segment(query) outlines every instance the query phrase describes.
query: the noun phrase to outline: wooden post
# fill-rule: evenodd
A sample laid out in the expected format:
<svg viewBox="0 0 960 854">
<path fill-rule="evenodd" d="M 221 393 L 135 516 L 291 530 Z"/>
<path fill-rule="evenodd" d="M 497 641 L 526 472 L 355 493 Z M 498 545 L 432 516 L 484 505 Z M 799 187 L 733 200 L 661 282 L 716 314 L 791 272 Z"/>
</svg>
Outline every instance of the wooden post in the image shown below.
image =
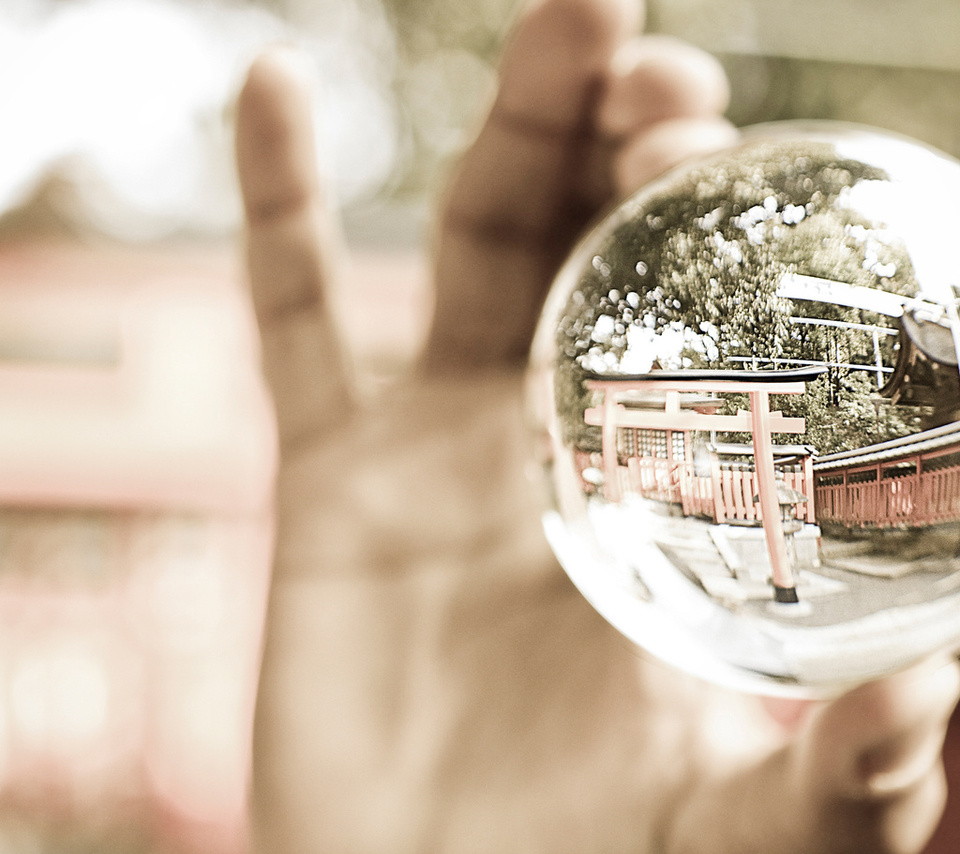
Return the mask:
<svg viewBox="0 0 960 854">
<path fill-rule="evenodd" d="M 808 496 L 808 500 L 805 505 L 806 519 L 809 524 L 816 524 L 815 509 L 816 500 L 815 502 L 814 480 L 812 458 L 810 455 L 804 457 L 802 465 L 803 467 L 803 477 L 805 484 L 804 493 Z"/>
<path fill-rule="evenodd" d="M 618 474 L 617 427 L 616 409 L 618 405 L 613 390 L 608 388 L 604 390 L 602 433 L 602 451 L 605 477 L 604 494 L 607 499 L 612 502 L 619 501 L 621 496 Z"/>
<path fill-rule="evenodd" d="M 741 469 L 735 467 L 730 470 L 731 497 L 734 505 L 733 518 L 747 520 L 750 516 L 750 511 L 747 503 L 749 499 L 745 499 L 745 491 L 744 484 L 745 480 L 749 483 L 749 477 L 745 478 L 744 473 Z"/>
<path fill-rule="evenodd" d="M 719 460 L 715 456 L 711 462 L 711 480 L 713 495 L 713 499 L 714 519 L 716 523 L 722 524 L 726 521 L 726 517 Z"/>
<path fill-rule="evenodd" d="M 763 527 L 772 570 L 772 577 L 776 602 L 795 603 L 799 601 L 788 554 L 783 529 L 775 475 L 768 392 L 764 390 L 750 391 L 753 446 Z"/>
</svg>

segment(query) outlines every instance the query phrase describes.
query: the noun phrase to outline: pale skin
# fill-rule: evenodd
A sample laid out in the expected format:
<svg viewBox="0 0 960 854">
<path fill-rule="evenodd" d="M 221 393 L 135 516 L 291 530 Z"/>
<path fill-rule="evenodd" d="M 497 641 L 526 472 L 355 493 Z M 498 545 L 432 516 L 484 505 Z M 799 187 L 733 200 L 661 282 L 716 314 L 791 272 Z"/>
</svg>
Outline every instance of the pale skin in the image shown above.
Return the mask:
<svg viewBox="0 0 960 854">
<path fill-rule="evenodd" d="M 435 248 L 436 322 L 418 371 L 370 405 L 354 398 L 325 297 L 342 262 L 341 248 L 313 160 L 305 84 L 285 52 L 265 54 L 252 68 L 239 104 L 237 154 L 247 218 L 249 272 L 263 340 L 264 370 L 278 414 L 277 543 L 255 734 L 253 819 L 257 850 L 274 854 L 317 852 L 623 852 L 631 854 L 805 854 L 919 852 L 938 821 L 945 793 L 939 750 L 958 692 L 957 667 L 939 659 L 816 705 L 767 700 L 712 688 L 644 656 L 604 622 L 567 581 L 544 541 L 527 472 L 520 406 L 523 360 L 549 277 L 589 218 L 675 161 L 732 140 L 733 131 L 720 117 L 728 95 L 722 73 L 711 59 L 678 43 L 638 38 L 637 6 L 608 0 L 542 0 L 522 17 L 504 55 L 496 104 L 454 177 L 438 220 Z"/>
</svg>

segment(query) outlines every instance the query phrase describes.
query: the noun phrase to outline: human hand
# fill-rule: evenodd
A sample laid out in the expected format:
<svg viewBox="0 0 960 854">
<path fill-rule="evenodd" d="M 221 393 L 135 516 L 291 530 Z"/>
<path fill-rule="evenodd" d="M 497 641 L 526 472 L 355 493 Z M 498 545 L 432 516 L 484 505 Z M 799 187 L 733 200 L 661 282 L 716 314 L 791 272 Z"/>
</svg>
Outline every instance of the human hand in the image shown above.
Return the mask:
<svg viewBox="0 0 960 854">
<path fill-rule="evenodd" d="M 943 800 L 938 749 L 958 689 L 955 667 L 933 662 L 780 723 L 760 700 L 711 688 L 640 655 L 599 617 L 567 581 L 545 544 L 526 472 L 525 436 L 520 412 L 522 367 L 532 328 L 550 277 L 587 221 L 602 208 L 676 160 L 732 140 L 734 131 L 718 117 L 726 102 L 725 80 L 713 60 L 671 41 L 632 39 L 636 23 L 626 5 L 612 0 L 543 0 L 524 17 L 504 57 L 499 94 L 491 114 L 451 185 L 439 223 L 436 251 L 436 315 L 419 373 L 373 401 L 356 400 L 324 295 L 339 265 L 339 242 L 315 171 L 304 90 L 283 55 L 268 55 L 255 64 L 239 103 L 238 162 L 248 219 L 248 260 L 263 343 L 264 369 L 277 406 L 280 444 L 276 557 L 256 728 L 253 810 L 258 847 L 273 854 L 313 851 L 551 851 L 764 853 L 916 851 L 934 826 Z"/>
</svg>

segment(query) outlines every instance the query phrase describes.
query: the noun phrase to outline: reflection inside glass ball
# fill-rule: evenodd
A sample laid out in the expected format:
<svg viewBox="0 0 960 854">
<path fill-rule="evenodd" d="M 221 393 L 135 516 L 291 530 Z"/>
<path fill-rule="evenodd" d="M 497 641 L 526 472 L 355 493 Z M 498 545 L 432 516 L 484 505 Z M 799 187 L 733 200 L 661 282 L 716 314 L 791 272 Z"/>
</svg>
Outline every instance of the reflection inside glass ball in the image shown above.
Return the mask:
<svg viewBox="0 0 960 854">
<path fill-rule="evenodd" d="M 958 313 L 960 164 L 917 143 L 866 128 L 826 123 L 782 123 L 749 130 L 739 147 L 675 170 L 624 203 L 582 242 L 557 276 L 541 319 L 531 357 L 530 388 L 538 458 L 550 489 L 543 521 L 551 544 L 574 583 L 608 620 L 637 644 L 676 666 L 731 687 L 769 693 L 818 694 L 884 675 L 939 650 L 960 646 L 960 317 Z"/>
</svg>

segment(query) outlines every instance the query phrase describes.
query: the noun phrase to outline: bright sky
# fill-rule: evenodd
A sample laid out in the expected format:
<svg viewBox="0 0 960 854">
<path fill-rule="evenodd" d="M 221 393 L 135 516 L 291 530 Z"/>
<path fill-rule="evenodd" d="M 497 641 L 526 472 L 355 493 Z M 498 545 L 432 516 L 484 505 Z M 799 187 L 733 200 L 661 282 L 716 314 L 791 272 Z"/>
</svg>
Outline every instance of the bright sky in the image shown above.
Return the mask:
<svg viewBox="0 0 960 854">
<path fill-rule="evenodd" d="M 188 3 L 183 0 L 76 0 L 67 4 L 47 0 L 5 0 L 0 10 L 0 111 L 6 129 L 0 141 L 0 212 L 27 198 L 39 179 L 53 167 L 79 190 L 80 215 L 107 231 L 126 237 L 154 237 L 182 227 L 219 230 L 232 226 L 237 216 L 228 111 L 245 67 L 260 45 L 279 39 L 304 44 L 318 72 L 319 150 L 334 180 L 336 194 L 345 202 L 376 190 L 389 172 L 395 155 L 395 118 L 382 81 L 386 27 L 383 21 L 371 21 L 368 2 L 359 21 L 358 0 L 331 0 L 337 10 L 336 26 L 320 35 L 293 35 L 286 25 L 254 7 L 220 2 Z"/>
<path fill-rule="evenodd" d="M 881 167 L 890 175 L 891 182 L 862 181 L 846 192 L 841 201 L 886 225 L 891 233 L 902 238 L 909 250 L 913 266 L 924 293 L 930 298 L 940 301 L 952 300 L 951 286 L 960 285 L 960 273 L 956 258 L 956 249 L 960 228 L 958 205 L 960 198 L 960 163 L 931 149 L 894 136 L 857 134 L 850 136 L 850 142 L 842 141 L 837 146 L 840 155 L 849 154 Z"/>
</svg>

